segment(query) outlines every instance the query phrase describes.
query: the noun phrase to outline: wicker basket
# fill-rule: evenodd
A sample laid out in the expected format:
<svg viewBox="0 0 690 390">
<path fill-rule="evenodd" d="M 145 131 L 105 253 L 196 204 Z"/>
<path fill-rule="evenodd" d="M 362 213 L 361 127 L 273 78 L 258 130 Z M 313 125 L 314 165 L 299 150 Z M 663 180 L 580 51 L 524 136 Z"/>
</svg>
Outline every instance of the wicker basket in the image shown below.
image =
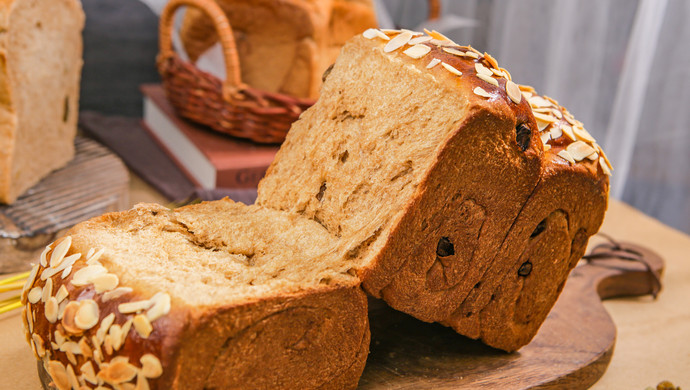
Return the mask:
<svg viewBox="0 0 690 390">
<path fill-rule="evenodd" d="M 302 99 L 279 93 L 273 93 L 252 88 L 242 83 L 238 57 L 231 27 L 224 13 L 213 0 L 171 0 L 161 13 L 159 31 L 160 52 L 157 59 L 157 65 L 169 100 L 179 115 L 197 123 L 205 125 L 219 132 L 261 143 L 277 143 L 282 142 L 291 125 L 303 111 L 315 102 L 310 99 Z M 209 15 L 215 25 L 224 54 L 226 73 L 226 80 L 222 81 L 209 73 L 201 71 L 192 64 L 182 61 L 174 51 L 172 45 L 173 18 L 176 10 L 182 6 L 191 6 L 199 8 Z"/>
</svg>

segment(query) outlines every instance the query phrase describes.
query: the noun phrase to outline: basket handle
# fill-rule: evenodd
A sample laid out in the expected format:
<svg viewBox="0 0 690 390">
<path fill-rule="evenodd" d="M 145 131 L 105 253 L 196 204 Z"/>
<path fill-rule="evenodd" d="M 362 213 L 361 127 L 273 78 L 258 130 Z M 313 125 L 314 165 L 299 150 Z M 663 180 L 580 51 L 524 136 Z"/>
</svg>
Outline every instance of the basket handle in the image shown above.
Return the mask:
<svg viewBox="0 0 690 390">
<path fill-rule="evenodd" d="M 175 55 L 172 44 L 173 21 L 175 12 L 180 6 L 190 6 L 195 7 L 205 12 L 211 19 L 217 31 L 223 52 L 225 62 L 226 78 L 222 83 L 223 97 L 227 100 L 238 90 L 247 87 L 242 83 L 238 55 L 232 30 L 228 20 L 225 14 L 215 1 L 211 0 L 170 0 L 163 10 L 160 17 L 159 34 L 159 42 L 160 58 L 166 59 Z"/>
</svg>

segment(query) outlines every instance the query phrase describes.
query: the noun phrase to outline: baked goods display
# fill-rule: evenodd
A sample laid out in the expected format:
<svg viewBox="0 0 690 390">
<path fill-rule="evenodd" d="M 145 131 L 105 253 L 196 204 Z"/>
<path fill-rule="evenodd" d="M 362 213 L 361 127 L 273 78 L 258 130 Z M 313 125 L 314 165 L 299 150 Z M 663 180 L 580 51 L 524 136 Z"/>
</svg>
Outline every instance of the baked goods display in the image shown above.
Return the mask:
<svg viewBox="0 0 690 390">
<path fill-rule="evenodd" d="M 76 0 L 36 1 L 13 0 L 0 3 L 0 22 L 3 33 L 0 39 L 0 124 L 0 203 L 11 203 L 50 172 L 65 165 L 74 155 L 74 138 L 76 134 L 80 76 L 82 64 L 82 40 L 81 33 L 84 23 L 84 16 L 80 2 Z"/>
<path fill-rule="evenodd" d="M 365 364 L 369 336 L 364 291 L 424 321 L 441 323 L 499 349 L 513 351 L 530 341 L 555 301 L 568 274 L 583 253 L 588 237 L 597 231 L 606 209 L 610 168 L 604 154 L 583 126 L 557 103 L 511 81 L 511 75 L 490 56 L 456 44 L 439 34 L 369 29 L 347 43 L 324 82 L 318 102 L 297 120 L 260 186 L 257 204 L 249 207 L 223 199 L 173 210 L 151 204 L 81 223 L 46 249 L 22 293 L 27 339 L 58 387 L 135 386 L 139 388 L 232 388 L 248 383 L 257 388 L 354 388 Z"/>
<path fill-rule="evenodd" d="M 335 60 L 343 44 L 350 38 L 377 24 L 372 0 L 289 0 L 280 2 L 265 0 L 221 0 L 217 2 L 225 12 L 233 31 L 242 73 L 240 78 L 247 84 L 258 89 L 304 98 L 316 98 L 321 84 L 321 75 Z M 195 61 L 218 40 L 214 26 L 202 10 L 190 8 L 186 11 L 180 33 L 184 48 L 191 60 Z"/>
</svg>

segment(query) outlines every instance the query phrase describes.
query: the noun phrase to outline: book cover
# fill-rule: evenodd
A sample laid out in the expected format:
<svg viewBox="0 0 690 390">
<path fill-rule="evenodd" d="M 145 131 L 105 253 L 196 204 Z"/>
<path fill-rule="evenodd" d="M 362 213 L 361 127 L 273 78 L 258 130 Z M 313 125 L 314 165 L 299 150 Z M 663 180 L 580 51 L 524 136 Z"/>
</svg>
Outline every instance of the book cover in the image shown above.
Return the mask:
<svg viewBox="0 0 690 390">
<path fill-rule="evenodd" d="M 162 86 L 155 84 L 148 84 L 141 87 L 144 98 L 144 127 L 175 162 L 178 167 L 198 186 L 207 189 L 222 188 L 255 188 L 275 156 L 279 146 L 273 145 L 261 145 L 224 135 L 202 126 L 193 123 L 177 116 L 167 99 Z"/>
</svg>

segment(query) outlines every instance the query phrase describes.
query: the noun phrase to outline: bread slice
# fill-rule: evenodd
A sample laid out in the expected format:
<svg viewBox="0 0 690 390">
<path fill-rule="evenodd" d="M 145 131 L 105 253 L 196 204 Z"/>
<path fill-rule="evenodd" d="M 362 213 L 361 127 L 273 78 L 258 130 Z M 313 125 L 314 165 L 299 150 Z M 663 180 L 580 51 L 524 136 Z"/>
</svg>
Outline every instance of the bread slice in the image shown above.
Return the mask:
<svg viewBox="0 0 690 390">
<path fill-rule="evenodd" d="M 78 225 L 45 252 L 25 293 L 27 336 L 59 389 L 69 388 L 75 380 L 116 387 L 128 383 L 163 389 L 241 388 L 250 382 L 254 388 L 355 388 L 367 357 L 369 336 L 365 297 L 355 276 L 341 271 L 336 256 L 329 256 L 338 241 L 313 221 L 293 215 L 222 200 L 171 210 L 155 205 L 141 205 L 129 211 L 108 214 Z"/>
<path fill-rule="evenodd" d="M 41 1 L 37 0 L 0 1 L 0 28 L 4 32 L 0 37 L 0 203 L 10 203 L 50 172 L 65 165 L 74 155 L 74 137 L 76 133 L 79 93 L 79 83 L 82 64 L 82 41 L 81 32 L 85 21 L 80 1 L 72 0 Z"/>
<path fill-rule="evenodd" d="M 588 237 L 596 232 L 603 219 L 608 193 L 608 165 L 598 162 L 603 153 L 583 127 L 563 108 L 510 81 L 510 76 L 491 56 L 456 45 L 437 33 L 425 37 L 408 31 L 383 33 L 374 29 L 348 43 L 325 83 L 320 100 L 296 122 L 259 187 L 258 205 L 304 215 L 322 224 L 333 236 L 354 237 L 353 262 L 367 292 L 422 320 L 441 322 L 499 349 L 516 350 L 531 339 L 555 301 L 570 270 L 582 254 Z M 517 271 L 537 245 L 540 253 L 529 258 L 534 275 L 516 277 Z M 571 144 L 580 150 L 576 160 L 566 161 L 562 154 Z M 529 238 L 546 219 L 547 233 L 538 238 Z M 567 259 L 551 264 L 554 254 Z M 553 129 L 555 140 L 548 140 Z"/>
</svg>

